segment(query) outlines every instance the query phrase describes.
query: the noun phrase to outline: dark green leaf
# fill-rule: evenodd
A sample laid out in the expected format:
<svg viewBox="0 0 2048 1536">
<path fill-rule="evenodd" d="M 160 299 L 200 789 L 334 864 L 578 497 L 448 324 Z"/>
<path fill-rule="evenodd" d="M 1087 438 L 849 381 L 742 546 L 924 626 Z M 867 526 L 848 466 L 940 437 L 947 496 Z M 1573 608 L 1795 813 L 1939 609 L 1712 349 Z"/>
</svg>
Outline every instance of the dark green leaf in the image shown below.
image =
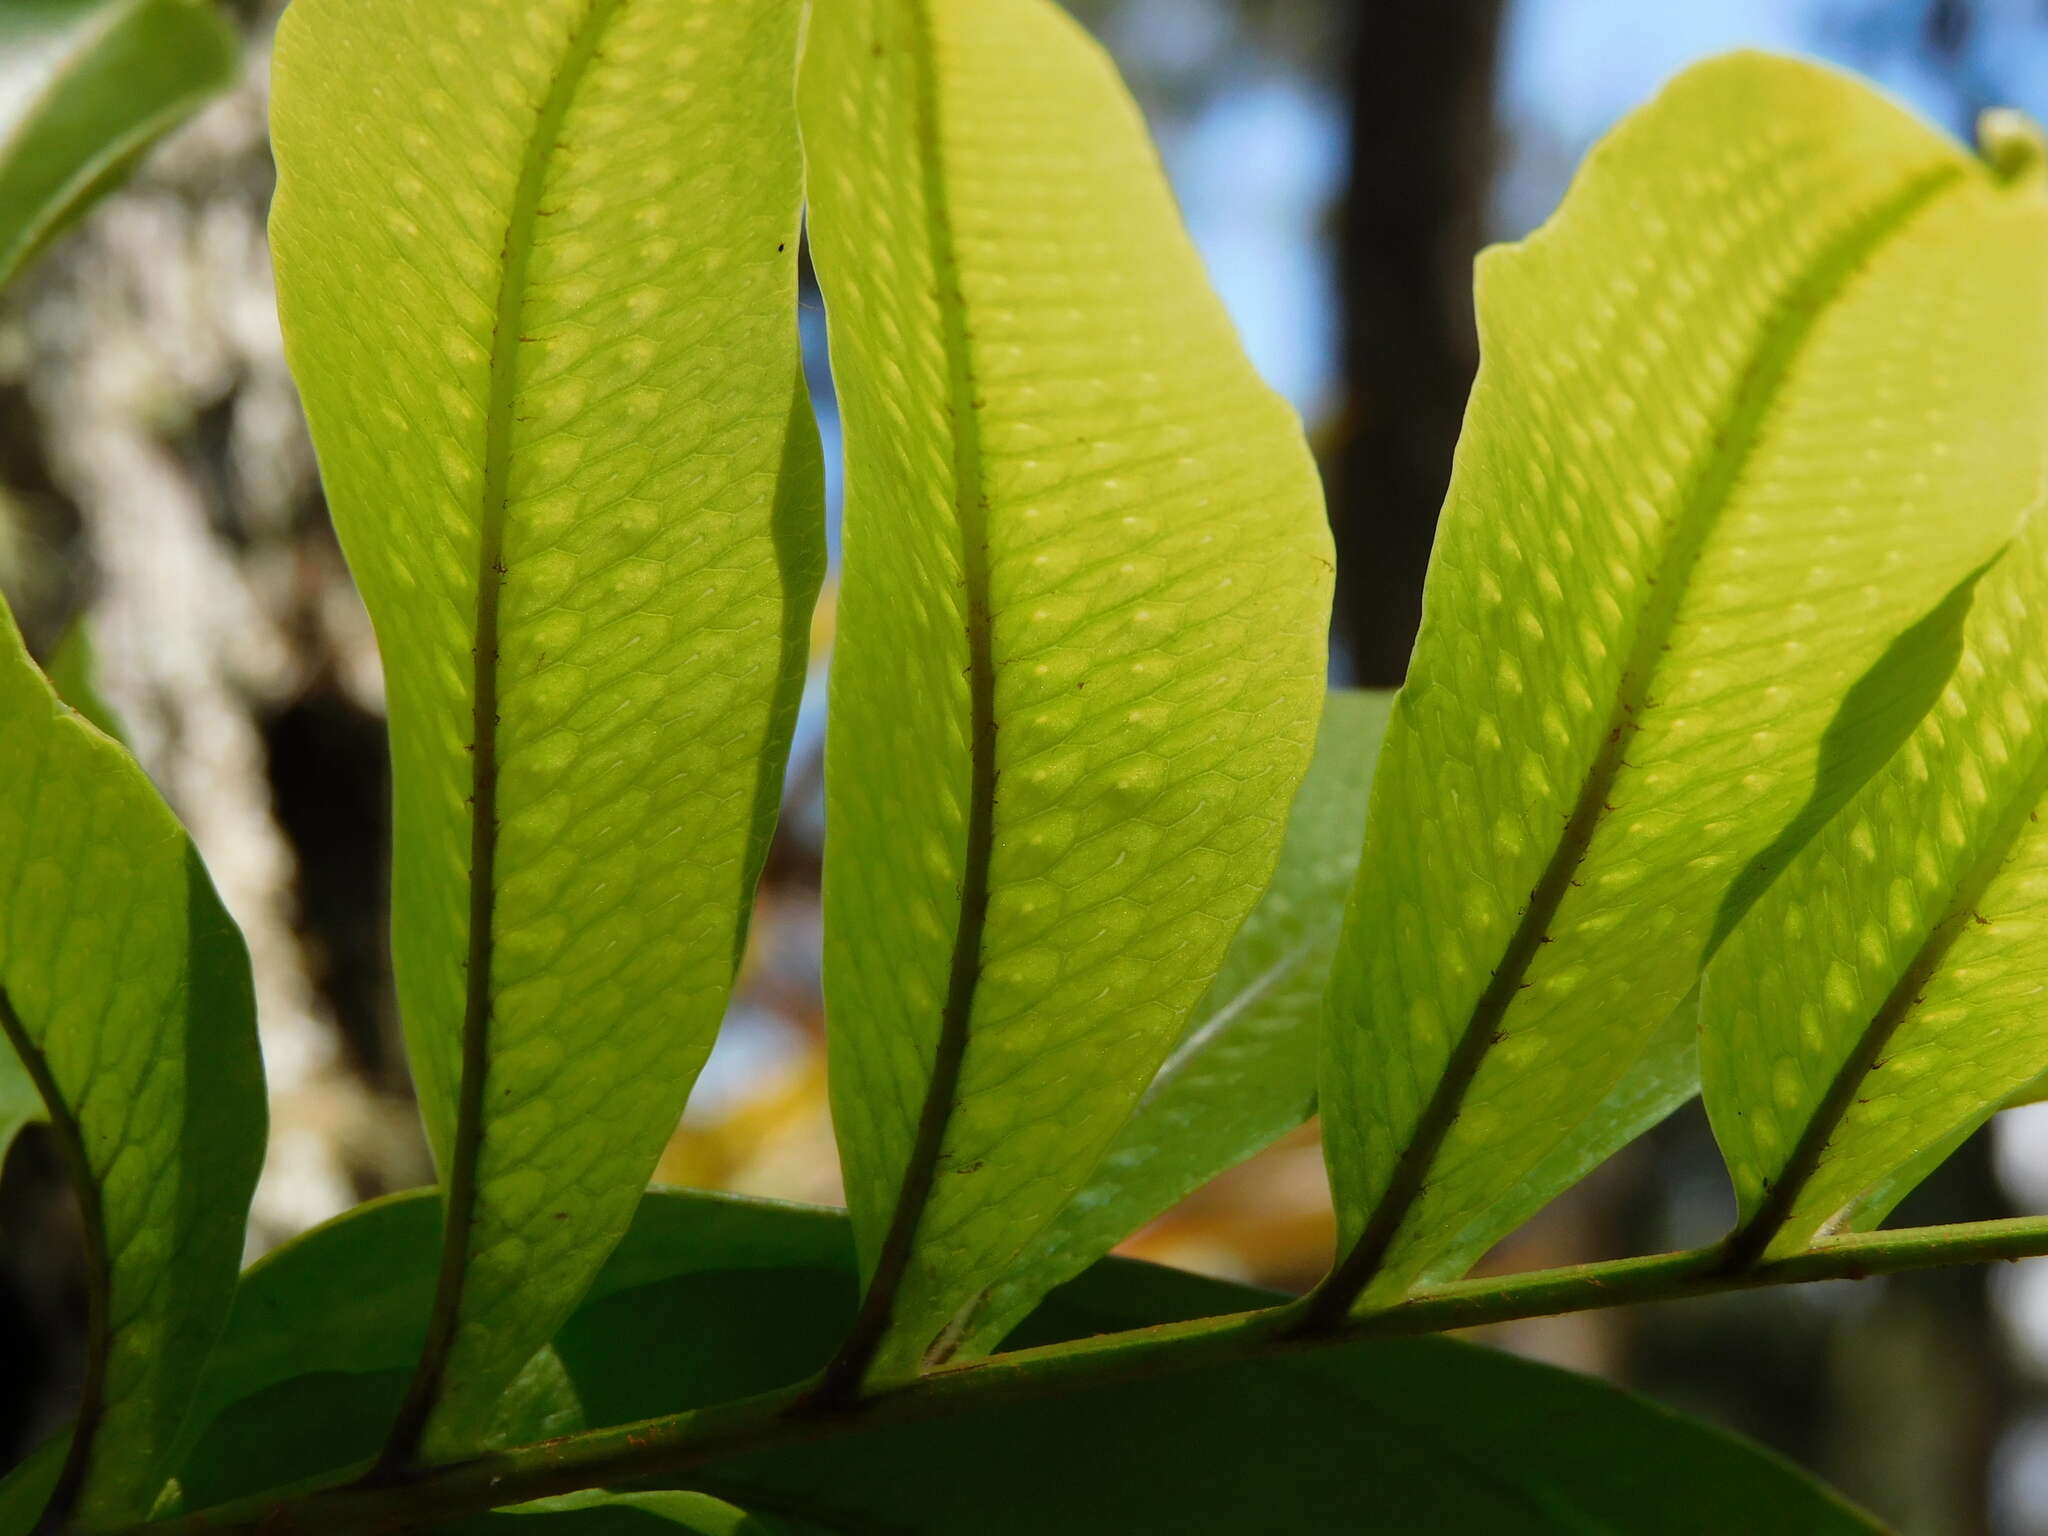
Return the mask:
<svg viewBox="0 0 2048 1536">
<path fill-rule="evenodd" d="M 844 1330 L 853 1302 L 850 1241 L 843 1216 L 810 1208 L 677 1191 L 651 1191 L 581 1306 L 479 1436 L 485 1443 L 507 1443 L 698 1406 L 789 1383 L 821 1365 Z M 422 1343 L 435 1285 L 442 1208 L 436 1191 L 416 1191 L 360 1207 L 270 1254 L 245 1276 L 226 1330 L 203 1379 L 179 1473 L 187 1507 L 198 1508 L 365 1460 L 375 1454 L 389 1428 Z"/>
<path fill-rule="evenodd" d="M 1167 1530 L 1182 1532 L 1308 1531 L 1674 1533 L 1826 1536 L 1874 1529 L 1790 1468 L 1742 1443 L 1595 1382 L 1472 1346 L 1431 1340 L 1391 1342 L 983 1410 L 944 1422 L 870 1431 L 713 1470 L 701 1485 L 741 1505 L 790 1513 L 835 1529 L 920 1533 Z M 822 1364 L 851 1316 L 855 1294 L 852 1242 L 841 1213 L 680 1192 L 655 1192 L 553 1352 L 588 1424 L 620 1422 L 779 1386 Z M 281 1252 L 251 1274 L 208 1384 L 208 1404 L 255 1384 L 267 1394 L 208 1427 L 201 1450 L 218 1465 L 248 1451 L 243 1432 L 261 1417 L 297 1416 L 307 1434 L 334 1433 L 337 1466 L 375 1449 L 378 1425 L 347 1418 L 365 1384 L 335 1378 L 401 1372 L 418 1337 L 416 1302 L 431 1277 L 439 1221 L 432 1197 L 408 1196 L 344 1218 Z M 1055 1292 L 1017 1335 L 1033 1345 L 1268 1305 L 1277 1298 L 1150 1265 L 1108 1260 Z"/>
</svg>

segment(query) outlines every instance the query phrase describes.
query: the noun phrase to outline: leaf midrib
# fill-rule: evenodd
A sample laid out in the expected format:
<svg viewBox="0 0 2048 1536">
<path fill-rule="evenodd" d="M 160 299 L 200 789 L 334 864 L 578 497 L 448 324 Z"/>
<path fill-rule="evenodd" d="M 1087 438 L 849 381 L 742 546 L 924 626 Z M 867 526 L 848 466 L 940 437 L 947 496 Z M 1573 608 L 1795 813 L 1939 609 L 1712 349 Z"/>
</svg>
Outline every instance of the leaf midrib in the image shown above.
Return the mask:
<svg viewBox="0 0 2048 1536">
<path fill-rule="evenodd" d="M 608 27 L 626 0 L 589 0 L 537 111 L 508 213 L 491 349 L 480 491 L 472 679 L 469 907 L 457 1119 L 447 1175 L 448 1198 L 443 1251 L 432 1317 L 420 1361 L 382 1456 L 380 1465 L 393 1467 L 412 1460 L 441 1392 L 443 1372 L 457 1330 L 471 1255 L 482 1147 L 493 1006 L 492 972 L 496 899 L 500 605 L 506 570 L 503 558 L 522 329 L 531 258 L 538 239 L 541 196 L 564 122 Z"/>
<path fill-rule="evenodd" d="M 989 896 L 996 781 L 993 642 L 988 569 L 988 504 L 972 345 L 943 150 L 936 32 L 929 0 L 905 0 L 916 96 L 914 108 L 931 259 L 948 373 L 947 404 L 954 442 L 954 508 L 960 530 L 969 705 L 969 783 L 959 910 L 931 1073 L 894 1208 L 860 1310 L 841 1350 L 821 1379 L 819 1396 L 826 1402 L 857 1393 L 893 1324 L 896 1303 L 913 1254 L 918 1229 L 929 1203 L 958 1093 L 980 975 Z"/>
<path fill-rule="evenodd" d="M 1758 441 L 1784 382 L 1819 320 L 1872 255 L 1943 191 L 1962 182 L 1962 167 L 1948 163 L 1924 171 L 1831 243 L 1781 299 L 1733 394 L 1727 426 L 1720 430 L 1659 560 L 1622 669 L 1606 730 L 1558 842 L 1399 1160 L 1358 1239 L 1303 1311 L 1305 1329 L 1334 1325 L 1389 1259 L 1419 1205 L 1427 1180 L 1558 911 L 1611 808 L 1609 798 L 1646 709 L 1654 705 L 1650 690 L 1698 559 Z"/>
</svg>

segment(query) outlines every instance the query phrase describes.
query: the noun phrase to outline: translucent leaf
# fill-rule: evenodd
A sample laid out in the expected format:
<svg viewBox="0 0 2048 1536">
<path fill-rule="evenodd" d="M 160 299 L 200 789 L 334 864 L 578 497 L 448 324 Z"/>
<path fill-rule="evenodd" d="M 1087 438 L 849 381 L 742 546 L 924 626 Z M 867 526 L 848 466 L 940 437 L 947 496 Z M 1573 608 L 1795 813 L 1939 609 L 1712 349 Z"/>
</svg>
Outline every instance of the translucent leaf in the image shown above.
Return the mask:
<svg viewBox="0 0 2048 1536">
<path fill-rule="evenodd" d="M 1330 548 L 1314 470 L 1292 411 L 1255 377 L 1187 239 L 1136 111 L 1107 61 L 1048 0 L 850 0 L 814 11 L 801 89 L 816 255 L 846 419 L 848 503 L 827 773 L 826 962 L 835 1117 L 865 1272 L 875 1280 L 867 1330 L 894 1321 L 878 1364 L 899 1373 L 951 1349 L 966 1308 L 1082 1185 L 1183 1030 L 1274 866 L 1287 808 L 1309 759 L 1324 679 Z"/>
<path fill-rule="evenodd" d="M 1943 678 L 1893 643 L 2002 543 L 2037 489 L 2048 418 L 2048 214 L 2026 145 L 2005 132 L 1988 167 L 1858 83 L 1807 63 L 1740 54 L 1693 68 L 1596 148 L 1556 217 L 1530 240 L 1484 257 L 1477 285 L 1483 356 L 1427 587 L 1425 625 L 1383 749 L 1362 871 L 1335 975 L 1323 1114 L 1345 1250 L 1344 1284 L 1397 1292 L 1453 1246 L 1496 1235 L 1527 1203 L 1506 1200 L 1631 1072 L 1748 901 L 1911 729 Z"/>
<path fill-rule="evenodd" d="M 287 348 L 309 415 L 335 520 L 377 629 L 389 687 L 395 798 L 394 938 L 397 984 L 422 1105 L 454 1206 L 440 1312 L 408 1418 L 446 1391 L 430 1450 L 457 1450 L 510 1378 L 567 1314 L 625 1226 L 711 1043 L 725 1002 L 777 800 L 821 564 L 820 463 L 800 377 L 794 306 L 800 178 L 792 99 L 799 0 L 685 0 L 659 5 L 553 0 L 512 8 L 486 0 L 299 0 L 280 28 L 273 128 L 281 179 L 272 227 Z"/>
<path fill-rule="evenodd" d="M 204 1358 L 228 1311 L 264 1141 L 265 1101 L 246 951 L 187 838 L 128 753 L 58 700 L 25 649 L 10 617 L 0 613 L 0 964 L 0 1031 L 37 1088 L 79 1194 L 93 1304 L 79 1424 L 55 1497 L 89 1521 L 115 1525 L 147 1515 Z"/>
<path fill-rule="evenodd" d="M 1707 1105 L 1736 1184 L 1746 1252 L 1790 1252 L 1833 1230 L 1871 1227 L 1974 1129 L 2048 1070 L 2048 1022 L 2040 1007 L 2041 978 L 2048 969 L 2048 841 L 2041 824 L 2048 772 L 2048 523 L 2038 513 L 1999 562 L 1969 586 L 1961 659 L 1941 699 L 1909 740 L 1757 903 L 1710 967 L 1704 988 L 1703 1062 Z"/>
<path fill-rule="evenodd" d="M 210 0 L 13 0 L 0 10 L 0 285 L 9 280 L 64 226 L 117 181 L 151 143 L 232 81 L 237 65 L 237 42 Z"/>
<path fill-rule="evenodd" d="M 1390 694 L 1337 689 L 1328 695 L 1314 757 L 1293 808 L 1273 881 L 1235 938 L 1202 1006 L 1090 1180 L 990 1293 L 962 1347 L 963 1354 L 992 1349 L 1053 1287 L 1086 1269 L 1126 1237 L 1220 1173 L 1266 1147 L 1314 1113 L 1322 1005 L 1345 896 L 1355 873 L 1373 761 L 1386 725 Z"/>
</svg>

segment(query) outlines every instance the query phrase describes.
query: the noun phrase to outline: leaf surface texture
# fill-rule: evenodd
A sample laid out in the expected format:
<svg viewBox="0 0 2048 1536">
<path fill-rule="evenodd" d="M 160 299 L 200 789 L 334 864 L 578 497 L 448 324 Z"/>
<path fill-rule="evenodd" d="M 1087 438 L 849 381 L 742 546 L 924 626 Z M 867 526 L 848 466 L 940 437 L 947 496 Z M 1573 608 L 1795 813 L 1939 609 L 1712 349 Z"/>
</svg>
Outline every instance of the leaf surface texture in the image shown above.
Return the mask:
<svg viewBox="0 0 2048 1536">
<path fill-rule="evenodd" d="M 1134 107 L 1102 54 L 1047 0 L 850 0 L 814 11 L 800 90 L 816 255 L 847 427 L 848 502 L 827 766 L 826 955 L 834 1113 L 863 1262 L 894 1314 L 882 1368 L 899 1372 L 950 1346 L 964 1309 L 1082 1184 L 1185 1026 L 1273 867 L 1287 810 L 1312 748 L 1324 670 L 1331 551 L 1314 469 L 1292 412 L 1251 370 L 1190 246 Z"/>
<path fill-rule="evenodd" d="M 1314 757 L 1295 801 L 1273 880 L 1232 943 L 1221 968 L 1185 1033 L 1088 1181 L 991 1292 L 962 1353 L 991 1350 L 1052 1288 L 1086 1269 L 1129 1235 L 1213 1178 L 1268 1146 L 1314 1113 L 1322 1005 L 1347 890 L 1355 874 L 1374 758 L 1385 728 L 1391 694 L 1334 689 L 1327 698 Z"/>
<path fill-rule="evenodd" d="M 79 1195 L 93 1305 L 80 1422 L 59 1498 L 76 1497 L 80 1519 L 110 1525 L 145 1517 L 173 1448 L 172 1441 L 233 1295 L 248 1207 L 263 1154 L 266 1108 L 246 949 L 184 833 L 130 754 L 57 699 L 7 615 L 0 612 L 0 780 L 9 791 L 0 807 L 0 1029 L 38 1091 Z"/>
<path fill-rule="evenodd" d="M 455 1197 L 443 1308 L 454 1327 L 428 1351 L 449 1395 L 430 1441 L 450 1451 L 565 1316 L 623 1229 L 708 1050 L 724 1007 L 777 799 L 822 559 L 818 451 L 801 384 L 794 311 L 800 168 L 792 112 L 797 0 L 547 0 L 511 8 L 484 0 L 299 0 L 277 45 L 274 136 L 282 178 L 272 226 L 288 352 L 308 410 L 336 523 L 376 626 L 388 682 L 395 793 L 394 960 L 411 1058 L 436 1156 Z"/>
<path fill-rule="evenodd" d="M 1892 646 L 2000 546 L 2038 490 L 2047 396 L 2048 206 L 1858 83 L 1807 63 L 1738 54 L 1691 69 L 1594 151 L 1554 220 L 1525 243 L 1483 257 L 1477 281 L 1482 361 L 1428 582 L 1423 632 L 1383 750 L 1362 868 L 1334 978 L 1323 1115 L 1350 1278 L 1396 1292 L 1453 1243 L 1498 1237 L 1522 1203 L 1502 1198 L 1570 1136 L 1638 1062 L 1741 909 L 1907 732 L 1933 694 Z M 1830 729 L 1864 695 L 1877 701 L 1849 737 Z"/>
<path fill-rule="evenodd" d="M 2040 980 L 2048 964 L 2048 839 L 2041 822 L 2048 791 L 2048 523 L 2036 513 L 2004 556 L 1974 584 L 1959 662 L 1940 701 L 1889 763 L 1765 894 L 1708 969 L 1702 1055 L 1708 1109 L 1734 1178 L 1742 1215 L 1772 1252 L 1795 1250 L 1832 1230 L 1869 1228 L 1968 1135 L 2048 1068 L 2048 1026 L 2040 1013 Z"/>
</svg>

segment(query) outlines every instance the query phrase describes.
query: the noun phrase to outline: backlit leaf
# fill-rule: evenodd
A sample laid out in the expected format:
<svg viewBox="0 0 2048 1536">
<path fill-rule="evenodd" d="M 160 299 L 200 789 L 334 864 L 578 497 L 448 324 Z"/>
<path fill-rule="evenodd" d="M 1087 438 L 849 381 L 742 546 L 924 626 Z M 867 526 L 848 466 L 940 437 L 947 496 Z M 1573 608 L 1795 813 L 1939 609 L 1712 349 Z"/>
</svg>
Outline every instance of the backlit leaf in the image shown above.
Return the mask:
<svg viewBox="0 0 2048 1536">
<path fill-rule="evenodd" d="M 1314 470 L 1293 414 L 1252 372 L 1189 244 L 1136 111 L 1107 61 L 1049 0 L 851 0 L 814 10 L 801 89 L 816 254 L 847 428 L 846 558 L 831 693 L 825 898 L 833 1105 L 875 1325 L 893 1321 L 879 1366 L 897 1374 L 952 1348 L 968 1308 L 1082 1185 L 1181 1033 L 1273 868 L 1288 805 L 1308 761 L 1322 694 L 1331 552 Z"/>
<path fill-rule="evenodd" d="M 1090 1179 L 996 1286 L 978 1313 L 961 1352 L 979 1353 L 991 1348 L 1056 1285 L 1080 1273 L 1126 1237 L 1220 1173 L 1258 1152 L 1314 1113 L 1322 1004 L 1346 893 L 1355 874 L 1371 774 L 1392 695 L 1335 689 L 1328 695 L 1314 757 L 1293 808 L 1273 881 L 1238 934 L 1192 1023 Z"/>
<path fill-rule="evenodd" d="M 429 1339 L 415 1415 L 438 1386 L 446 1392 L 429 1449 L 458 1450 L 509 1378 L 562 1322 L 626 1224 L 711 1043 L 725 1002 L 778 796 L 821 561 L 819 458 L 799 372 L 794 306 L 800 178 L 792 99 L 799 0 L 538 0 L 298 0 L 279 34 L 273 119 L 281 183 L 272 225 L 284 329 L 339 530 L 376 626 L 388 680 L 395 790 L 394 961 L 409 1046 L 432 1141 L 454 1199 L 442 1309 L 453 1331 Z"/>
<path fill-rule="evenodd" d="M 1748 1251 L 1790 1252 L 1833 1230 L 1869 1228 L 1970 1133 L 2048 1068 L 2048 1019 L 2041 1008 L 2041 979 L 2048 970 L 2048 838 L 2041 825 L 2048 775 L 2048 521 L 2037 513 L 2002 559 L 1974 584 L 1960 661 L 1940 701 L 1892 760 L 1762 897 L 1710 967 L 1704 988 L 1703 1059 L 1707 1107 L 1735 1180 Z"/>
<path fill-rule="evenodd" d="M 1913 625 L 1940 625 L 1944 596 L 2003 542 L 2038 488 L 2048 418 L 2048 212 L 2024 140 L 2001 130 L 1988 166 L 1851 79 L 1806 63 L 1740 54 L 1691 69 L 1594 151 L 1554 220 L 1526 242 L 1483 257 L 1477 284 L 1483 355 L 1428 583 L 1424 629 L 1382 753 L 1364 859 L 1335 976 L 1323 1113 L 1344 1249 L 1343 1285 L 1398 1292 L 1451 1245 L 1494 1236 L 1528 1204 L 1504 1199 L 1626 1078 L 1748 901 L 1911 729 L 1942 683 L 1939 648 L 1893 645 Z"/>
</svg>

